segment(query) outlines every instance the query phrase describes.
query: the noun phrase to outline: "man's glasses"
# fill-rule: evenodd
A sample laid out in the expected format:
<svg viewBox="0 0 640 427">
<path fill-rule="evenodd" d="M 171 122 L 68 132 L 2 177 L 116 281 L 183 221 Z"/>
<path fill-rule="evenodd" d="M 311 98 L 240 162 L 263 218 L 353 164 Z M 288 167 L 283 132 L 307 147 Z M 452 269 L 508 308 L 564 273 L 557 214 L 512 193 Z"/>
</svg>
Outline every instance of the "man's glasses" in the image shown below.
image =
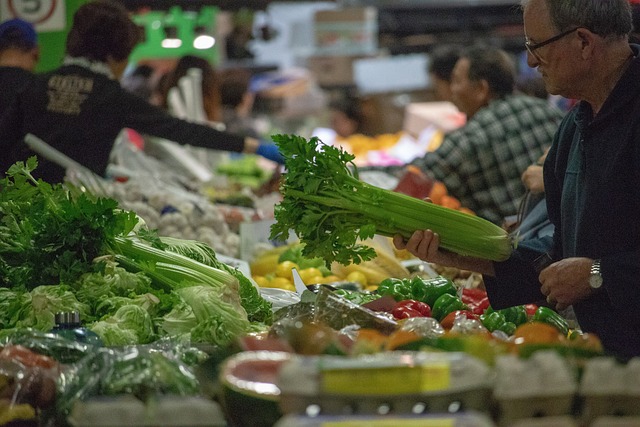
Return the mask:
<svg viewBox="0 0 640 427">
<path fill-rule="evenodd" d="M 534 51 L 540 48 L 556 41 L 578 30 L 581 27 L 576 27 L 566 31 L 559 34 L 539 43 L 534 44 L 533 45 L 529 39 L 525 39 L 525 46 L 529 53 L 534 57 L 538 58 Z"/>
</svg>

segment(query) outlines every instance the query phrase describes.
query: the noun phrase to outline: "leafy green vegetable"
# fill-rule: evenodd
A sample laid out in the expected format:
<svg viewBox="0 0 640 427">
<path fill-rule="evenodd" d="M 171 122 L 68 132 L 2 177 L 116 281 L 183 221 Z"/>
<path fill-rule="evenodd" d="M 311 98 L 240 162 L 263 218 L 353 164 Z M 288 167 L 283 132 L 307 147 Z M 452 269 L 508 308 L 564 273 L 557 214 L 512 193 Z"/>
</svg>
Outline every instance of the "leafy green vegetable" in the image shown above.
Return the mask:
<svg viewBox="0 0 640 427">
<path fill-rule="evenodd" d="M 99 336 L 105 345 L 110 346 L 119 346 L 126 345 L 143 344 L 152 342 L 155 336 L 152 319 L 147 311 L 143 308 L 137 305 L 124 305 L 117 310 L 114 314 L 90 325 L 89 328 Z"/>
<path fill-rule="evenodd" d="M 198 322 L 191 306 L 181 299 L 180 301 L 174 305 L 172 310 L 161 319 L 160 328 L 171 336 L 178 336 L 186 334 L 190 334 L 192 329 L 196 326 Z"/>
<path fill-rule="evenodd" d="M 110 296 L 118 296 L 125 297 L 139 295 L 147 292 L 151 289 L 151 279 L 142 273 L 136 273 L 130 272 L 121 267 L 113 260 L 105 257 L 97 266 L 96 271 L 84 274 L 78 280 L 71 284 L 74 289 L 79 300 L 86 303 L 95 302 Z"/>
<path fill-rule="evenodd" d="M 162 334 L 175 332 L 183 337 L 192 335 L 200 342 L 225 343 L 254 328 L 249 321 L 270 323 L 272 319 L 271 304 L 261 297 L 250 281 L 238 270 L 218 261 L 213 249 L 200 242 L 166 238 L 166 243 L 153 231 L 148 230 L 134 213 L 120 210 L 115 200 L 96 197 L 66 184 L 51 185 L 33 177 L 31 173 L 37 165 L 35 158 L 31 158 L 25 163 L 15 163 L 0 182 L 0 328 L 20 327 L 48 331 L 54 326 L 54 314 L 59 311 L 78 311 L 82 320 L 99 335 L 106 345 L 145 344 Z M 208 289 L 183 291 L 191 287 Z"/>
<path fill-rule="evenodd" d="M 40 286 L 34 289 L 30 293 L 30 304 L 26 305 L 17 326 L 24 327 L 32 327 L 38 330 L 45 331 L 52 329 L 55 325 L 55 313 L 60 312 L 78 311 L 81 319 L 86 319 L 90 313 L 90 307 L 86 304 L 79 302 L 69 286 L 65 285 L 59 285 L 55 286 Z"/>
<path fill-rule="evenodd" d="M 146 311 L 152 316 L 157 315 L 157 307 L 160 301 L 154 294 L 146 293 L 130 297 L 126 297 L 114 296 L 102 299 L 95 309 L 95 316 L 98 318 L 114 313 L 120 308 L 126 305 L 135 305 L 140 307 Z"/>
<path fill-rule="evenodd" d="M 257 156 L 249 156 L 245 155 L 238 158 L 223 163 L 216 168 L 216 173 L 227 176 L 228 180 L 232 185 L 234 183 L 253 188 L 257 188 L 269 178 L 263 167 L 257 162 Z M 228 203 L 231 204 L 229 200 L 223 200 Z M 239 197 L 242 195 L 236 195 Z"/>
<path fill-rule="evenodd" d="M 102 392 L 106 395 L 132 394 L 144 401 L 151 396 L 167 394 L 182 395 L 193 395 L 199 391 L 199 384 L 194 374 L 179 361 L 158 352 L 151 352 L 147 354 L 139 353 L 132 357 L 120 357 L 115 362 L 109 376 L 103 380 Z"/>
<path fill-rule="evenodd" d="M 249 332 L 250 324 L 237 296 L 225 289 L 216 289 L 205 286 L 195 286 L 179 289 L 175 292 L 190 306 L 198 324 L 191 331 L 192 342 L 211 343 L 222 345 L 228 344 L 234 339 Z"/>
<path fill-rule="evenodd" d="M 115 258 L 126 267 L 131 267 L 139 269 L 148 275 L 161 286 L 165 289 L 169 290 L 185 286 L 204 284 L 215 287 L 222 286 L 237 286 L 237 281 L 234 276 L 219 268 L 208 265 L 174 251 L 157 248 L 142 241 L 134 238 L 114 237 L 113 241 L 114 245 L 113 251 L 121 256 Z"/>
<path fill-rule="evenodd" d="M 408 239 L 415 230 L 431 229 L 439 233 L 442 247 L 457 253 L 496 260 L 505 260 L 512 251 L 511 242 L 506 231 L 486 220 L 402 194 L 370 185 L 359 180 L 357 170 L 353 162 L 354 156 L 336 147 L 325 145 L 315 136 L 309 140 L 296 135 L 273 135 L 272 139 L 276 142 L 285 160 L 286 171 L 281 189 L 284 198 L 275 208 L 276 223 L 271 227 L 271 239 L 285 241 L 293 229 L 304 246 L 303 253 L 308 258 L 319 257 L 330 263 L 334 261 L 346 265 L 372 259 L 376 256 L 375 250 L 358 243 L 377 234 L 387 236 L 401 235 Z"/>
<path fill-rule="evenodd" d="M 23 287 L 30 289 L 43 285 L 54 285 L 73 282 L 84 273 L 91 271 L 93 259 L 103 253 L 113 236 L 126 234 L 132 230 L 137 221 L 134 213 L 117 210 L 117 202 L 112 199 L 94 197 L 89 194 L 71 190 L 59 184 L 52 185 L 34 178 L 31 173 L 38 165 L 34 156 L 25 162 L 19 162 L 11 166 L 5 178 L 0 181 L 0 284 L 11 287 Z"/>
<path fill-rule="evenodd" d="M 171 238 L 169 237 L 161 237 L 161 241 L 165 244 L 166 250 L 182 254 L 206 265 L 226 271 L 237 279 L 239 283 L 239 290 L 242 306 L 246 311 L 249 320 L 253 322 L 261 322 L 267 324 L 271 324 L 273 320 L 273 316 L 272 305 L 262 297 L 247 277 L 239 270 L 219 261 L 213 249 L 207 245 L 201 242 Z"/>
<path fill-rule="evenodd" d="M 27 292 L 16 289 L 0 288 L 0 330 L 14 328 L 21 317 L 23 311 L 30 303 L 31 299 L 31 295 Z"/>
</svg>

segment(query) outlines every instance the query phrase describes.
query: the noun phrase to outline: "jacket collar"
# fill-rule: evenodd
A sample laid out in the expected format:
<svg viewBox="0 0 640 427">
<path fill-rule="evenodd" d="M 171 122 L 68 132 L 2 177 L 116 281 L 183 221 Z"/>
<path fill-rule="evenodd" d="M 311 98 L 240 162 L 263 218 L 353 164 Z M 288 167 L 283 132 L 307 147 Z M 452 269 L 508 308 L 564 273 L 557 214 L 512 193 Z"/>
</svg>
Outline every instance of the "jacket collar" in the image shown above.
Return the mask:
<svg viewBox="0 0 640 427">
<path fill-rule="evenodd" d="M 81 67 L 89 70 L 95 73 L 104 75 L 110 79 L 115 80 L 115 77 L 106 63 L 89 59 L 85 57 L 74 57 L 66 56 L 63 61 L 63 65 L 73 65 Z"/>
</svg>

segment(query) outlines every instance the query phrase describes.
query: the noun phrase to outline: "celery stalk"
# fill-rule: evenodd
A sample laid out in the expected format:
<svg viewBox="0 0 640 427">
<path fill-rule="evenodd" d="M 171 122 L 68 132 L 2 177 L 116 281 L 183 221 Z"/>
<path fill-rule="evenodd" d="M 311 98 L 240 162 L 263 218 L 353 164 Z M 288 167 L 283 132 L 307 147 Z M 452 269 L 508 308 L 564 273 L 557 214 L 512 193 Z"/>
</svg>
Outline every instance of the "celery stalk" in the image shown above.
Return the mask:
<svg viewBox="0 0 640 427">
<path fill-rule="evenodd" d="M 283 200 L 276 206 L 275 213 L 276 222 L 271 229 L 271 239 L 285 240 L 292 229 L 305 245 L 303 255 L 310 257 L 319 257 L 330 263 L 335 261 L 346 265 L 371 259 L 376 256 L 373 249 L 358 243 L 377 234 L 387 236 L 401 235 L 407 238 L 416 230 L 429 229 L 440 234 L 442 248 L 464 255 L 499 261 L 507 259 L 512 251 L 512 243 L 506 231 L 485 219 L 450 209 L 365 183 L 358 179 L 357 168 L 353 163 L 354 156 L 338 148 L 325 145 L 316 137 L 309 139 L 294 135 L 273 135 L 273 139 L 278 146 L 285 160 L 286 171 L 281 189 Z"/>
</svg>

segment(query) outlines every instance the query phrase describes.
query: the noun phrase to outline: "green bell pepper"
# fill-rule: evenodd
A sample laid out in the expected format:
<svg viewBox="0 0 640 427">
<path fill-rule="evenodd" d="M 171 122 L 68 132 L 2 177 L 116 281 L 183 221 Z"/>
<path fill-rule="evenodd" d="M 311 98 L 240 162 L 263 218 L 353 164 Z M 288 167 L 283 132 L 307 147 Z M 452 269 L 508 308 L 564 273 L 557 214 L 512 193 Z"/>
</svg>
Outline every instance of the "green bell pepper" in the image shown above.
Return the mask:
<svg viewBox="0 0 640 427">
<path fill-rule="evenodd" d="M 498 311 L 494 311 L 489 313 L 486 313 L 480 316 L 480 319 L 483 325 L 491 332 L 498 330 L 502 331 L 511 336 L 515 331 L 516 327 L 515 323 L 507 321 L 504 314 Z"/>
<path fill-rule="evenodd" d="M 425 303 L 432 307 L 439 297 L 445 294 L 457 295 L 456 288 L 450 280 L 441 276 L 429 279 L 425 279 L 418 277 L 414 277 L 411 281 L 411 291 L 414 299 Z"/>
<path fill-rule="evenodd" d="M 457 310 L 467 310 L 468 308 L 466 304 L 464 304 L 458 296 L 447 293 L 445 293 L 439 296 L 432 306 L 432 317 L 439 321 L 440 321 L 450 313 Z"/>
<path fill-rule="evenodd" d="M 388 278 L 380 282 L 376 291 L 379 295 L 388 295 L 392 297 L 397 301 L 400 301 L 410 299 L 414 299 L 412 295 L 411 287 L 411 283 L 409 280 L 405 280 L 396 278 Z"/>
<path fill-rule="evenodd" d="M 547 307 L 539 307 L 536 311 L 532 319 L 534 321 L 538 321 L 542 322 L 547 323 L 555 327 L 566 337 L 569 331 L 569 326 L 566 320 L 559 314 L 553 310 Z"/>
<path fill-rule="evenodd" d="M 517 326 L 527 322 L 528 318 L 525 306 L 523 304 L 518 306 L 514 306 L 503 309 L 497 311 L 503 314 L 507 322 L 513 323 Z"/>
</svg>

